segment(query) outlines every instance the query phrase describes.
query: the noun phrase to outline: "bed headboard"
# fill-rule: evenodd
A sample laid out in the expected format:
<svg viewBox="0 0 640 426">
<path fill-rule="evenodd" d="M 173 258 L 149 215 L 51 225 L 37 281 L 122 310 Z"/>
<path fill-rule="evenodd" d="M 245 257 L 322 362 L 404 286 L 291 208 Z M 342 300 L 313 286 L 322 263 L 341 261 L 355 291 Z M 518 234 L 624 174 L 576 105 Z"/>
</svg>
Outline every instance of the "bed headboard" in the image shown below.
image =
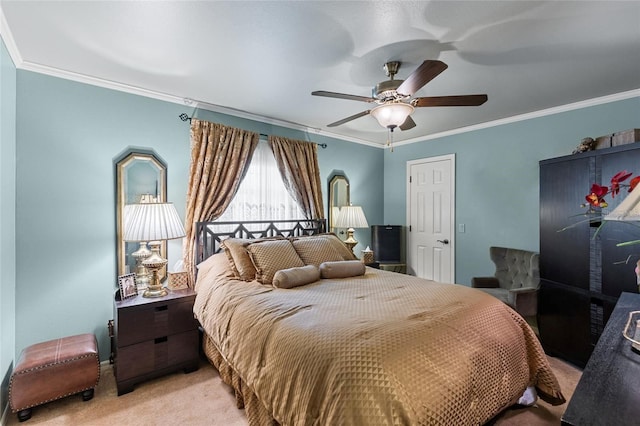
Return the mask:
<svg viewBox="0 0 640 426">
<path fill-rule="evenodd" d="M 196 229 L 197 242 L 196 249 L 195 264 L 198 264 L 212 255 L 220 251 L 220 245 L 222 241 L 228 238 L 246 238 L 250 239 L 272 237 L 280 235 L 286 237 L 313 235 L 326 232 L 326 219 L 301 219 L 299 220 L 272 220 L 268 221 L 218 222 L 196 222 Z"/>
</svg>

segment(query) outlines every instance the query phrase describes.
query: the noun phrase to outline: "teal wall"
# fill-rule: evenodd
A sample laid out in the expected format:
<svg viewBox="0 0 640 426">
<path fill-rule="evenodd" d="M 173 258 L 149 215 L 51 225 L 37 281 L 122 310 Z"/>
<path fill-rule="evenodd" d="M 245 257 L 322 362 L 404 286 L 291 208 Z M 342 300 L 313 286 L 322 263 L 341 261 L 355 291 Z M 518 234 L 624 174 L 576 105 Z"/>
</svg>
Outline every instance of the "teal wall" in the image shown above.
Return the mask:
<svg viewBox="0 0 640 426">
<path fill-rule="evenodd" d="M 14 360 L 15 342 L 15 290 L 16 286 L 15 229 L 16 222 L 15 211 L 16 187 L 16 130 L 15 126 L 16 108 L 16 69 L 3 42 L 0 38 L 0 186 L 1 190 L 0 195 L 0 384 L 0 417 L 8 400 L 6 379 Z"/>
<path fill-rule="evenodd" d="M 183 219 L 190 157 L 189 124 L 178 119 L 179 113 L 193 114 L 193 108 L 79 83 L 22 70 L 17 71 L 17 139 L 16 260 L 17 267 L 16 310 L 16 352 L 35 342 L 78 333 L 91 332 L 98 336 L 101 359 L 109 358 L 109 345 L 106 324 L 112 317 L 112 298 L 116 287 L 115 256 L 115 207 L 113 159 L 129 146 L 151 148 L 168 163 L 168 201 L 172 201 Z M 327 143 L 329 148 L 319 151 L 319 160 L 324 187 L 330 174 L 335 168 L 345 170 L 352 184 L 352 200 L 362 204 L 371 223 L 382 221 L 383 212 L 382 181 L 383 153 L 380 149 L 318 136 L 309 136 L 302 132 L 198 109 L 196 117 L 263 133 Z M 182 253 L 180 240 L 169 242 L 169 265 L 173 265 Z M 368 236 L 365 231 L 361 237 L 363 244 L 368 244 Z"/>
<path fill-rule="evenodd" d="M 495 245 L 539 251 L 539 181 L 538 164 L 540 160 L 569 154 L 584 137 L 596 137 L 623 130 L 640 127 L 640 97 L 614 102 L 440 138 L 396 147 L 393 152 L 386 151 L 384 157 L 384 219 L 386 223 L 406 224 L 406 161 L 454 153 L 456 157 L 456 283 L 470 285 L 471 277 L 492 275 L 495 269 L 489 258 L 489 247 Z M 465 224 L 465 233 L 459 233 L 457 224 Z"/>
</svg>

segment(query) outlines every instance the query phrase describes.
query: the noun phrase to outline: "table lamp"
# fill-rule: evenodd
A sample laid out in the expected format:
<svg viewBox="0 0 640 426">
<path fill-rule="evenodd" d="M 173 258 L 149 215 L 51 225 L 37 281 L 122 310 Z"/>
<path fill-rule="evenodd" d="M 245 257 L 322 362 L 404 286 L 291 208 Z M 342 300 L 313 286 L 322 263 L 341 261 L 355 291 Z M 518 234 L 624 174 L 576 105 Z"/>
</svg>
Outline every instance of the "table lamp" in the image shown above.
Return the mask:
<svg viewBox="0 0 640 426">
<path fill-rule="evenodd" d="M 353 249 L 358 242 L 354 237 L 354 228 L 368 228 L 369 226 L 361 206 L 342 206 L 335 222 L 335 228 L 348 228 L 347 233 L 347 238 L 344 242 L 353 252 Z"/>
<path fill-rule="evenodd" d="M 161 285 L 159 278 L 158 271 L 168 263 L 160 254 L 160 241 L 180 238 L 184 237 L 186 233 L 173 203 L 142 203 L 127 205 L 125 209 L 125 226 L 123 240 L 130 242 L 148 242 L 152 253 L 142 261 L 142 265 L 150 271 L 152 276 L 148 288 L 143 292 L 143 297 L 160 297 L 168 294 L 168 290 Z"/>
</svg>

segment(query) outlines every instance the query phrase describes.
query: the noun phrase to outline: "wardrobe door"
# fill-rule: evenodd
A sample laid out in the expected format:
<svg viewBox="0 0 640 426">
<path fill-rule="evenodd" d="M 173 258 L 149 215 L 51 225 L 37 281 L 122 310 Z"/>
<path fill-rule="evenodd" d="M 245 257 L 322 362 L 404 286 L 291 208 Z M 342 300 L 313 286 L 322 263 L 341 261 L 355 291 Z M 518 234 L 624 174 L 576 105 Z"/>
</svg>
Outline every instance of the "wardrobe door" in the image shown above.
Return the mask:
<svg viewBox="0 0 640 426">
<path fill-rule="evenodd" d="M 592 237 L 597 229 L 584 214 L 587 210 L 581 207 L 596 175 L 596 157 L 592 155 L 584 155 L 540 162 L 540 267 L 541 287 L 538 297 L 538 327 L 541 341 L 546 352 L 551 355 L 560 357 L 580 366 L 585 365 L 593 349 L 591 324 L 592 306 L 590 283 L 596 276 L 591 260 L 592 248 Z"/>
<path fill-rule="evenodd" d="M 593 350 L 591 331 L 590 327 L 591 309 L 590 299 L 587 292 L 542 280 L 539 294 L 538 315 L 538 326 L 542 344 L 546 353 L 552 356 L 556 356 L 569 361 L 581 367 L 585 366 Z"/>
<path fill-rule="evenodd" d="M 585 202 L 585 197 L 595 177 L 595 157 L 587 156 L 558 161 L 542 162 L 540 166 L 540 274 L 542 279 L 587 290 L 589 289 L 590 266 L 590 237 L 592 230 L 585 216 L 578 216 L 586 210 L 579 206 Z"/>
</svg>

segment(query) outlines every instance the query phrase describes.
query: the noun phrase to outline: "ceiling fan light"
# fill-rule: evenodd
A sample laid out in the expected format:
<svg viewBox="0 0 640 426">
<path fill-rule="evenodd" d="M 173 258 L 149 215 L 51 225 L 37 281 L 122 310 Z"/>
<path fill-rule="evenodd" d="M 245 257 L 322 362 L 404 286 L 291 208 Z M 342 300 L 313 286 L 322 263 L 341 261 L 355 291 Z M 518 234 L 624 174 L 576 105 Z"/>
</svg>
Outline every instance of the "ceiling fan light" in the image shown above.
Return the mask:
<svg viewBox="0 0 640 426">
<path fill-rule="evenodd" d="M 377 106 L 370 111 L 370 113 L 377 121 L 383 127 L 392 129 L 401 125 L 406 121 L 407 117 L 413 113 L 414 107 L 408 103 L 399 102 L 395 103 L 389 103 Z"/>
</svg>

